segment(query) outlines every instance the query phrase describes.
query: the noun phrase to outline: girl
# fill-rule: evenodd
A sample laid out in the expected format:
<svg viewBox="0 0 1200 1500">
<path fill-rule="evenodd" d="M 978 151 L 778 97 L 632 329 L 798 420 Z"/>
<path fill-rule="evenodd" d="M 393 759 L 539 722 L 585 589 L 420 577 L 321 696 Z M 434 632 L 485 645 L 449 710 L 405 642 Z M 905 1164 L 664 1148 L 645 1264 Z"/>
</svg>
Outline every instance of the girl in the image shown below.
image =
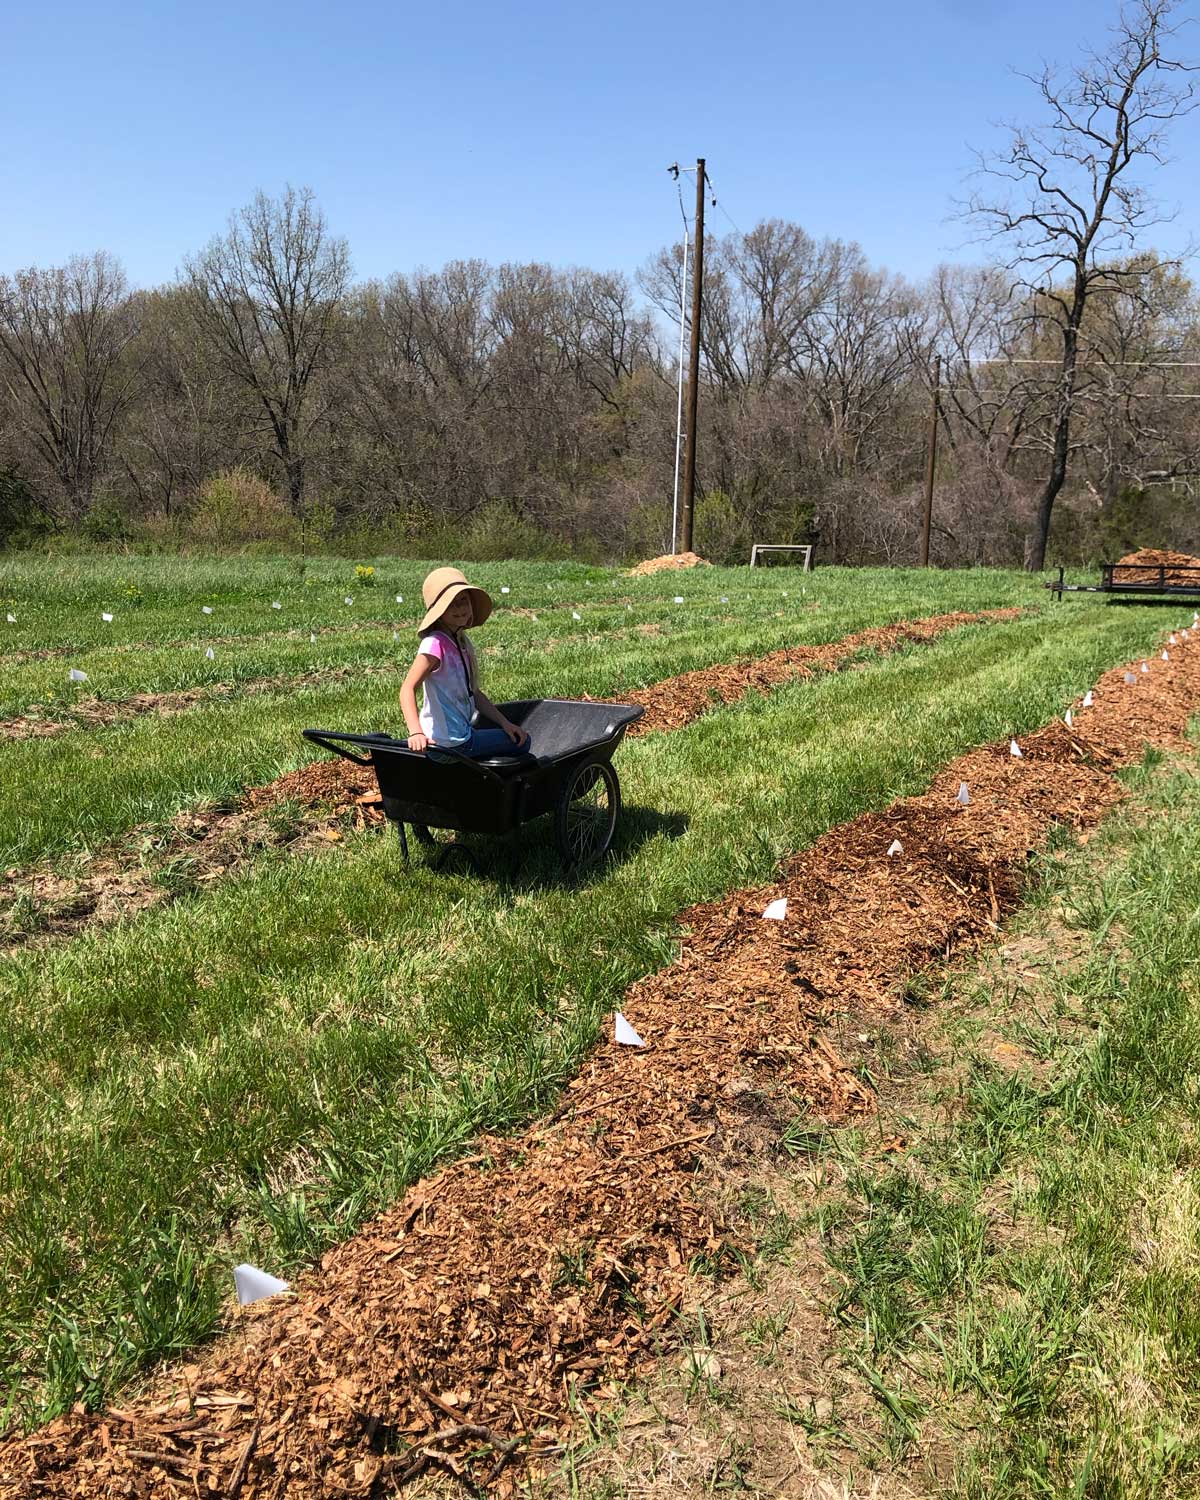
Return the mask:
<svg viewBox="0 0 1200 1500">
<path fill-rule="evenodd" d="M 461 570 L 447 567 L 434 570 L 425 579 L 422 592 L 427 611 L 419 627 L 421 638 L 417 654 L 402 685 L 400 699 L 408 731 L 408 748 L 418 753 L 444 746 L 477 759 L 528 750 L 529 734 L 510 722 L 478 687 L 474 649 L 463 633 L 467 626 L 483 624 L 492 611 L 492 602 L 485 590 L 470 585 Z M 498 727 L 478 730 L 471 725 L 474 710 Z M 415 697 L 418 685 L 424 690 L 419 713 Z"/>
</svg>

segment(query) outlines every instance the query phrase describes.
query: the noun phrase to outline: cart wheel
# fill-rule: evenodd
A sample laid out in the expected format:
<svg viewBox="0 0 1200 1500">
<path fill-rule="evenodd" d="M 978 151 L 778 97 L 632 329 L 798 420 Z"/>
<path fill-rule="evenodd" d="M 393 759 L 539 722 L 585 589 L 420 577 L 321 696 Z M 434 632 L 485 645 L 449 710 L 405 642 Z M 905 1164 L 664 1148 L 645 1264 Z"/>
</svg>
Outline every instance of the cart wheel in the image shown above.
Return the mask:
<svg viewBox="0 0 1200 1500">
<path fill-rule="evenodd" d="M 556 838 L 564 863 L 569 867 L 581 866 L 602 858 L 610 846 L 620 808 L 620 790 L 617 774 L 609 761 L 591 761 L 578 766 L 565 784 L 556 809 Z"/>
</svg>

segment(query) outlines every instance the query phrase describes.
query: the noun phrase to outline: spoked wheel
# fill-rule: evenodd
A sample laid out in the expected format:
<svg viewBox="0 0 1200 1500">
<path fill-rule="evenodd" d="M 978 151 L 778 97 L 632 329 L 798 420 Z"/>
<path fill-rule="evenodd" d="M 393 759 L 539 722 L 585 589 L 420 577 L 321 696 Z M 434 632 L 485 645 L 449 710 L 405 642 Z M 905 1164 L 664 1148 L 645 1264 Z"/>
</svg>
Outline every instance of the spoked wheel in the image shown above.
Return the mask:
<svg viewBox="0 0 1200 1500">
<path fill-rule="evenodd" d="M 569 867 L 578 867 L 600 860 L 610 847 L 620 808 L 620 792 L 617 774 L 608 761 L 591 761 L 578 766 L 567 780 L 560 797 L 556 811 L 556 840 L 564 862 Z"/>
</svg>

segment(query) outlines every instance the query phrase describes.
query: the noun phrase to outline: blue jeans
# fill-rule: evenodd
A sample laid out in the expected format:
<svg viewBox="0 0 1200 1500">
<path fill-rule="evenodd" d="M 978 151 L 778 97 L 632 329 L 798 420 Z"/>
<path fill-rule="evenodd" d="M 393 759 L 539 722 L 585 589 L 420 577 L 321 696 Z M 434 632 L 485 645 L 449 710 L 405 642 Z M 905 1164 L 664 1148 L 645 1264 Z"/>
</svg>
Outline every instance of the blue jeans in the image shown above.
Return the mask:
<svg viewBox="0 0 1200 1500">
<path fill-rule="evenodd" d="M 471 739 L 467 744 L 457 747 L 459 752 L 473 758 L 489 758 L 493 756 L 527 754 L 531 752 L 528 738 L 519 745 L 513 743 L 505 731 L 497 727 L 490 728 L 472 730 Z"/>
<path fill-rule="evenodd" d="M 531 755 L 531 746 L 528 738 L 519 746 L 513 743 L 503 729 L 495 728 L 473 729 L 469 741 L 453 747 L 458 754 L 480 759 L 503 755 Z M 430 747 L 429 753 L 436 758 L 438 752 L 436 745 Z"/>
</svg>

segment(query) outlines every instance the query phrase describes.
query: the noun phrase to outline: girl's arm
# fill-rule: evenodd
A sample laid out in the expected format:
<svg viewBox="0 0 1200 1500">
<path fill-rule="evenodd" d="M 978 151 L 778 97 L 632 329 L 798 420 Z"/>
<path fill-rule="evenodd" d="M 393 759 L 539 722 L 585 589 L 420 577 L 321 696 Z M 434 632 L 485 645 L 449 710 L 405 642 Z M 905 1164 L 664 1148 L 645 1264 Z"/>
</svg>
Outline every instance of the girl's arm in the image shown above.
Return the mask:
<svg viewBox="0 0 1200 1500">
<path fill-rule="evenodd" d="M 418 653 L 408 671 L 400 691 L 400 701 L 408 732 L 408 749 L 422 754 L 428 747 L 430 741 L 421 728 L 416 698 L 416 690 L 439 665 L 436 659 L 424 653 Z"/>
<path fill-rule="evenodd" d="M 511 723 L 506 717 L 487 697 L 482 691 L 476 688 L 474 692 L 475 704 L 482 717 L 489 720 L 503 730 L 518 745 L 529 739 L 526 731 Z"/>
</svg>

